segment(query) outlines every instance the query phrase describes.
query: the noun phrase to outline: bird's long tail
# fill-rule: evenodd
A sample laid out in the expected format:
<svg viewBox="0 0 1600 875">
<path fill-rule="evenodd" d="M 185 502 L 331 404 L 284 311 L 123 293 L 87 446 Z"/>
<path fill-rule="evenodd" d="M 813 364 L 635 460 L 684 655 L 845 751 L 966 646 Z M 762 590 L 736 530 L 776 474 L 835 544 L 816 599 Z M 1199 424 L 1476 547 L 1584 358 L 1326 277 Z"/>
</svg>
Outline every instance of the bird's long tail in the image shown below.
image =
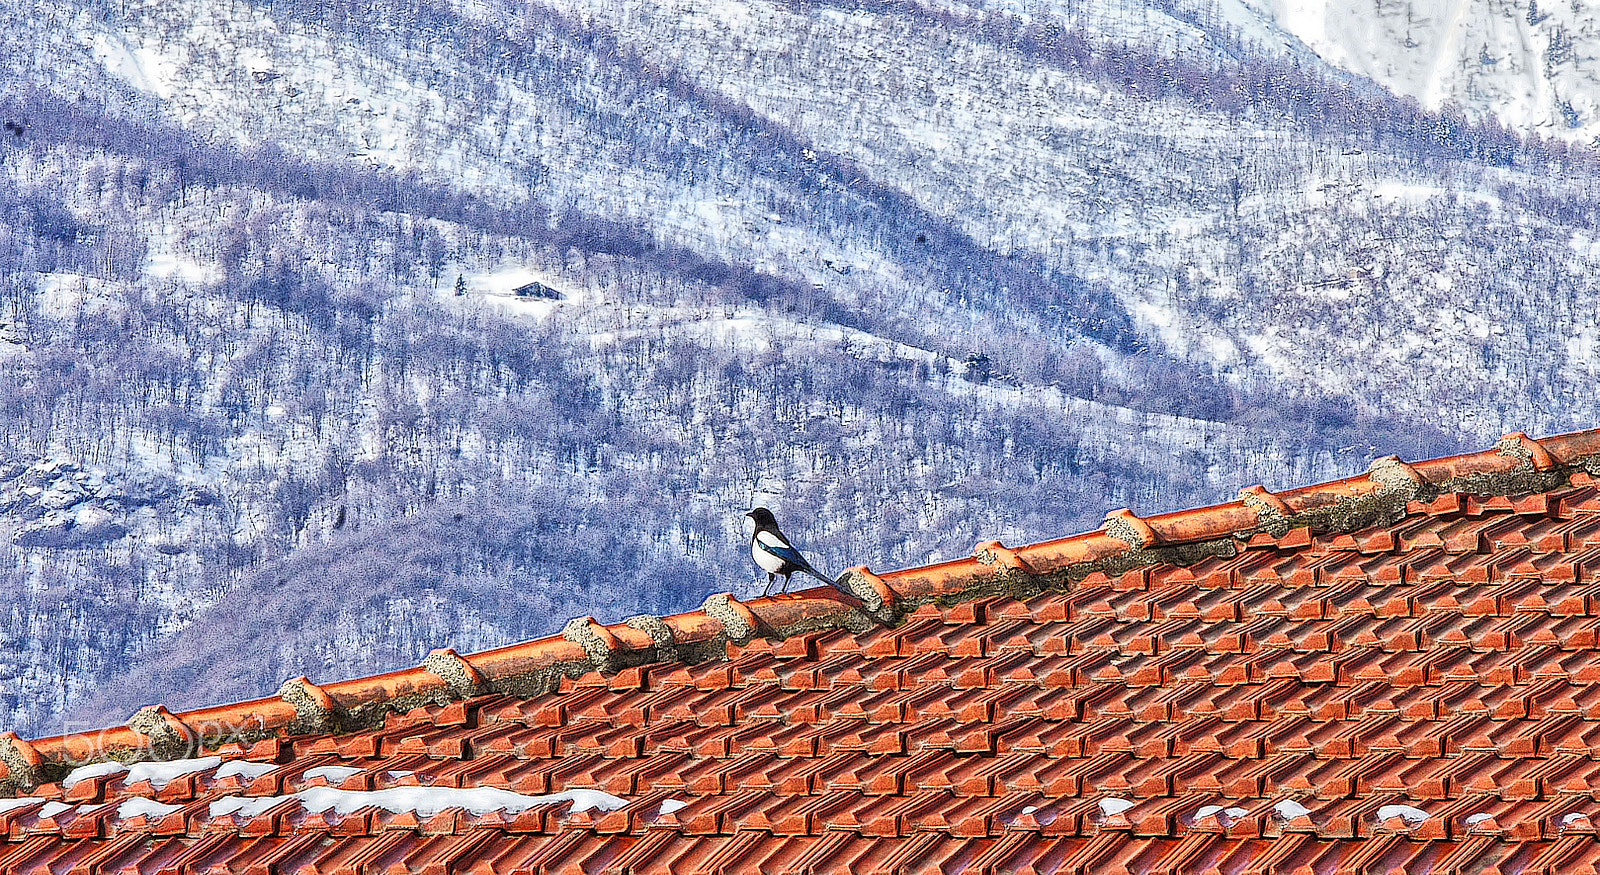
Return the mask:
<svg viewBox="0 0 1600 875">
<path fill-rule="evenodd" d="M 859 601 L 861 597 L 845 585 L 842 576 L 838 579 L 830 579 L 818 572 L 813 568 L 808 567 L 803 570 L 820 580 L 826 583 L 835 590 L 852 599 Z"/>
<path fill-rule="evenodd" d="M 837 586 L 836 581 L 828 577 L 816 569 L 808 563 L 799 569 L 804 572 L 831 586 Z"/>
</svg>

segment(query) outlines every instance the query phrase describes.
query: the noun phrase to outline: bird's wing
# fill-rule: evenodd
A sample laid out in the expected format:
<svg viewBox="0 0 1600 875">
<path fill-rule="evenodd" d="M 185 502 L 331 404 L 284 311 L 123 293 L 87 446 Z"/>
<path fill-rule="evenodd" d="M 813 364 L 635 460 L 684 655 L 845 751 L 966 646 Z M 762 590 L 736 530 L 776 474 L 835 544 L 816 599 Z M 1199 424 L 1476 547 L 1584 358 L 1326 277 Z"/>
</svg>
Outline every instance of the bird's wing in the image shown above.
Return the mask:
<svg viewBox="0 0 1600 875">
<path fill-rule="evenodd" d="M 797 549 L 779 535 L 764 530 L 755 536 L 754 543 L 762 550 L 785 561 L 801 569 L 809 569 L 810 565 Z"/>
</svg>

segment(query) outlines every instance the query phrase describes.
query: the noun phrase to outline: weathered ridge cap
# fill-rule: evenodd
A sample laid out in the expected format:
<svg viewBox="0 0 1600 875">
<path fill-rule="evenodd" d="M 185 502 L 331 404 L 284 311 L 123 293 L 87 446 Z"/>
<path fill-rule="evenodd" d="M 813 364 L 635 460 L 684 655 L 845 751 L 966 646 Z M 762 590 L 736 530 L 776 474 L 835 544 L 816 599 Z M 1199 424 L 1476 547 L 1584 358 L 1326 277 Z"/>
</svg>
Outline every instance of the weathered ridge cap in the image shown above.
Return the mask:
<svg viewBox="0 0 1600 875">
<path fill-rule="evenodd" d="M 1275 493 L 1260 485 L 1244 488 L 1236 501 L 1142 518 L 1127 509 L 1112 511 L 1100 530 L 1015 548 L 987 540 L 967 558 L 879 574 L 862 565 L 845 571 L 834 588 L 818 587 L 791 595 L 742 601 L 729 592 L 709 596 L 699 610 L 666 617 L 641 616 L 608 625 L 586 616 L 572 620 L 559 635 L 463 656 L 450 648 L 432 651 L 420 666 L 321 686 L 303 677 L 287 680 L 273 697 L 176 713 L 156 704 L 142 709 L 123 726 L 27 741 L 11 733 L 0 734 L 0 793 L 15 793 L 53 780 L 76 766 L 107 760 L 131 761 L 188 757 L 201 750 L 288 736 L 347 732 L 380 723 L 386 714 L 495 692 L 529 698 L 557 690 L 562 680 L 596 672 L 608 674 L 651 663 L 727 659 L 729 647 L 759 638 L 778 639 L 822 629 L 870 630 L 875 624 L 894 625 L 922 605 L 955 603 L 994 595 L 1028 595 L 1046 588 L 1068 588 L 1093 572 L 1112 574 L 1160 562 L 1186 565 L 1208 555 L 1232 555 L 1243 541 L 1262 533 L 1278 537 L 1295 528 L 1343 532 L 1399 518 L 1443 493 L 1514 495 L 1558 489 L 1579 473 L 1600 474 L 1600 428 L 1536 440 L 1520 432 L 1504 435 L 1491 450 L 1407 464 L 1393 456 L 1375 461 L 1367 474 Z"/>
</svg>

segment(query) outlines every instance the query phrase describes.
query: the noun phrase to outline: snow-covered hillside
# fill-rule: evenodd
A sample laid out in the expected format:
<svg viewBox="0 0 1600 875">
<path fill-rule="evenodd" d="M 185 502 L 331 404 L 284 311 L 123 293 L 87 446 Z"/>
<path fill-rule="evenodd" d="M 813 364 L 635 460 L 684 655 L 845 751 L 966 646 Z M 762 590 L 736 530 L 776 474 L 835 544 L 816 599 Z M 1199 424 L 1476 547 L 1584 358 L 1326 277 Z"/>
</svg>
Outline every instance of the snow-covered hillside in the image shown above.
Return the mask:
<svg viewBox="0 0 1600 875">
<path fill-rule="evenodd" d="M 1592 144 L 1600 132 L 1600 7 L 1580 0 L 1244 0 L 1255 5 L 1331 63 L 1371 79 L 1436 111 L 1451 104 L 1475 118 L 1493 118 L 1520 131 Z"/>
<path fill-rule="evenodd" d="M 557 630 L 567 617 L 689 609 L 714 590 L 759 588 L 740 546 L 742 511 L 765 502 L 825 567 L 903 565 L 953 557 L 983 538 L 1031 541 L 1092 527 L 1119 505 L 1149 512 L 1225 499 L 1256 481 L 1276 488 L 1360 471 L 1375 454 L 1438 454 L 1518 429 L 1545 433 L 1593 424 L 1599 200 L 1592 155 L 1431 113 L 1325 64 L 1243 6 L 1176 2 L 935 4 L 748 0 L 524 4 L 415 2 L 1 2 L 11 23 L 0 109 L 0 589 L 12 606 L 0 629 L 0 723 L 33 733 L 119 718 L 151 700 L 178 706 L 269 693 L 287 676 L 338 677 L 412 663 L 434 645 L 473 649 Z"/>
</svg>

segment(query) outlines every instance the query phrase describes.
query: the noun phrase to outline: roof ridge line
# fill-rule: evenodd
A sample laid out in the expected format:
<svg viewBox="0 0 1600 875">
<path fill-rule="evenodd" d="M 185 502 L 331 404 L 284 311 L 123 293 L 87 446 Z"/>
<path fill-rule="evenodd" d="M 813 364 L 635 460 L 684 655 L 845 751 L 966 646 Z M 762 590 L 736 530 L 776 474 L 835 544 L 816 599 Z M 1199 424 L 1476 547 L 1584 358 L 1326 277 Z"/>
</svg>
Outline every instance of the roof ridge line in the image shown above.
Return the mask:
<svg viewBox="0 0 1600 875">
<path fill-rule="evenodd" d="M 354 730 L 380 723 L 387 714 L 491 692 L 530 697 L 559 689 L 562 679 L 662 663 L 696 663 L 728 656 L 728 646 L 833 628 L 863 633 L 877 624 L 894 625 L 917 607 L 1005 594 L 1021 597 L 1072 584 L 1095 572 L 1114 574 L 1163 561 L 1186 565 L 1210 555 L 1234 555 L 1241 541 L 1262 532 L 1280 538 L 1295 528 L 1346 531 L 1405 515 L 1413 502 L 1429 502 L 1442 493 L 1523 494 L 1558 489 L 1579 473 L 1600 474 L 1600 428 L 1535 440 L 1520 432 L 1506 434 L 1489 450 L 1407 464 L 1394 456 L 1376 460 L 1366 474 L 1273 493 L 1260 486 L 1245 488 L 1236 501 L 1139 518 L 1130 510 L 1113 511 L 1099 530 L 1012 549 L 995 540 L 981 542 L 967 558 L 877 574 L 861 565 L 844 572 L 838 584 L 855 598 L 823 585 L 793 594 L 742 602 L 729 592 L 710 595 L 699 610 L 663 617 L 643 615 L 605 626 L 591 617 L 574 618 L 560 634 L 465 655 L 448 648 L 434 650 L 420 666 L 321 685 L 300 677 L 285 682 L 276 696 L 176 713 L 159 706 L 143 707 L 125 726 L 26 741 L 11 733 L 0 734 L 0 796 L 58 779 L 73 767 L 111 759 L 127 762 L 190 756 L 202 749 L 234 748 L 239 754 L 259 740 Z"/>
</svg>

